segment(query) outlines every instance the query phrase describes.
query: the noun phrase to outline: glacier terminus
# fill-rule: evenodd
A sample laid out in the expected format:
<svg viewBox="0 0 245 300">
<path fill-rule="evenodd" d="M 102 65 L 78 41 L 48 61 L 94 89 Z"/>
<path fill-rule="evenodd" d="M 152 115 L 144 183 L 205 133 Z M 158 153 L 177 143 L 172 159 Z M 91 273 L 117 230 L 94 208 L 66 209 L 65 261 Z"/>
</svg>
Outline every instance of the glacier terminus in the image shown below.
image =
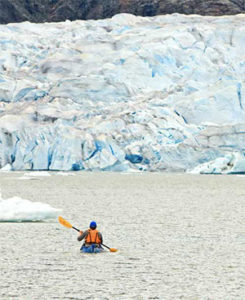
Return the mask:
<svg viewBox="0 0 245 300">
<path fill-rule="evenodd" d="M 245 173 L 245 15 L 214 17 L 193 15 L 187 16 L 177 14 L 152 17 L 138 17 L 128 14 L 120 14 L 109 19 L 55 23 L 35 24 L 27 22 L 0 26 L 0 167 L 9 170 L 64 170 L 153 171 L 180 171 L 196 173 Z"/>
</svg>

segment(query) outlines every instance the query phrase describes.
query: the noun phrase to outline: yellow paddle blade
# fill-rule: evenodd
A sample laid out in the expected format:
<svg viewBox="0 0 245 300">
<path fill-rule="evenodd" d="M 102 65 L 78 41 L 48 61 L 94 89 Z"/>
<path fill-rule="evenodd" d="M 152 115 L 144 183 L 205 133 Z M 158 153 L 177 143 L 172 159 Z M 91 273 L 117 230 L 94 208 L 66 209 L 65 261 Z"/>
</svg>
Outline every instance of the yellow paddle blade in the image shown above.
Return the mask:
<svg viewBox="0 0 245 300">
<path fill-rule="evenodd" d="M 110 252 L 117 252 L 118 250 L 114 248 L 110 248 Z"/>
<path fill-rule="evenodd" d="M 68 228 L 72 228 L 72 226 L 68 221 L 64 219 L 60 216 L 58 218 L 59 223 L 64 226 Z"/>
</svg>

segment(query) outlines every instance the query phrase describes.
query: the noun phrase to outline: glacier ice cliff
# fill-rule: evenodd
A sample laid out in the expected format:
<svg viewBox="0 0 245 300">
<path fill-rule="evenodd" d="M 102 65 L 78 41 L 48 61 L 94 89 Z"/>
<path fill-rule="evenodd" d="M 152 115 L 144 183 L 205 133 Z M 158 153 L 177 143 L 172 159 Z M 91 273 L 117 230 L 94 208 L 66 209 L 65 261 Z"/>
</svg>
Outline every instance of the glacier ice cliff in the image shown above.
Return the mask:
<svg viewBox="0 0 245 300">
<path fill-rule="evenodd" d="M 186 16 L 177 14 L 153 17 L 138 17 L 127 14 L 119 14 L 110 19 L 42 24 L 27 23 L 0 25 L 0 167 L 11 166 L 11 170 L 98 170 L 121 171 L 184 171 L 208 173 L 240 173 L 245 172 L 245 36 L 245 15 L 217 17 Z"/>
</svg>

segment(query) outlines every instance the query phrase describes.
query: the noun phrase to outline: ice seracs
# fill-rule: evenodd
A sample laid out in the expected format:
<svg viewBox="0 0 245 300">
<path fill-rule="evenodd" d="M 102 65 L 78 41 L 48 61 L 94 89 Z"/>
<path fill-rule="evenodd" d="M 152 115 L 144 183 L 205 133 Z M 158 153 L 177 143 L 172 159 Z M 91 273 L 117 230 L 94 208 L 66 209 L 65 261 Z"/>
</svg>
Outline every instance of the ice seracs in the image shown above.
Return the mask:
<svg viewBox="0 0 245 300">
<path fill-rule="evenodd" d="M 125 14 L 120 14 L 110 19 L 43 24 L 20 23 L 0 26 L 0 168 L 10 165 L 12 170 L 85 170 L 146 171 L 171 170 L 175 171 L 198 170 L 213 173 L 231 157 L 236 157 L 234 167 L 228 166 L 229 172 L 244 172 L 245 110 L 245 36 L 245 15 L 217 17 L 185 16 L 176 14 L 146 18 Z"/>
</svg>

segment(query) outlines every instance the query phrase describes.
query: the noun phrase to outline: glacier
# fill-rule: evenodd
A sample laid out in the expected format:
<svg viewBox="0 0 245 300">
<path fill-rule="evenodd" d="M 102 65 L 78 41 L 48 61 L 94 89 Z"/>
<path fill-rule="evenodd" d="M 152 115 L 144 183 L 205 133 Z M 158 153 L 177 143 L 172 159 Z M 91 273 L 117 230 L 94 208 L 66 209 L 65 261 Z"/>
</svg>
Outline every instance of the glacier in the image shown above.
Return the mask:
<svg viewBox="0 0 245 300">
<path fill-rule="evenodd" d="M 27 23 L 0 25 L 0 167 L 4 170 L 44 170 L 77 171 L 81 170 L 130 172 L 147 171 L 184 171 L 194 173 L 245 173 L 245 15 L 214 17 L 192 15 L 188 16 L 176 14 L 152 17 L 138 17 L 128 14 L 120 14 L 109 19 L 55 23 L 35 24 Z"/>
</svg>

